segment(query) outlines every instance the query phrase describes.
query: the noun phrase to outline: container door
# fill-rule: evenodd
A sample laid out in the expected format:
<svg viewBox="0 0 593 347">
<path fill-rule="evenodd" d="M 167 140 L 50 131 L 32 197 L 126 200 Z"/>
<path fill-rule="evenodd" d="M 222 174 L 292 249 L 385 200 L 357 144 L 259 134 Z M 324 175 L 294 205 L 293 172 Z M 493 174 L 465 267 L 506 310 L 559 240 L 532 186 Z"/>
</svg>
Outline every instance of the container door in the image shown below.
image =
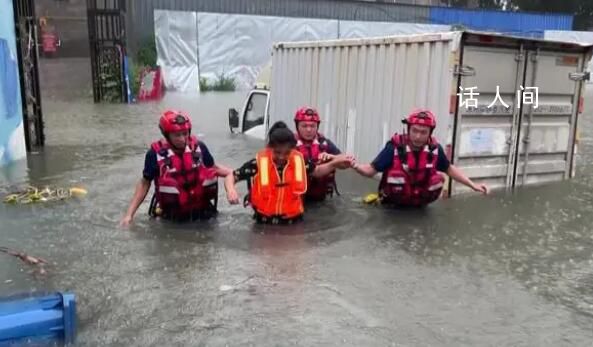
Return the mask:
<svg viewBox="0 0 593 347">
<path fill-rule="evenodd" d="M 519 154 L 514 178 L 516 186 L 562 180 L 570 177 L 576 127 L 576 119 L 579 107 L 579 98 L 583 82 L 579 74 L 584 68 L 584 54 L 543 51 L 528 51 L 526 65 L 525 90 L 520 91 L 527 94 L 527 100 L 523 100 L 523 115 L 521 121 L 522 125 L 518 143 L 518 150 Z M 536 87 L 531 89 L 526 87 Z"/>
<path fill-rule="evenodd" d="M 481 46 L 464 46 L 462 66 L 456 70 L 462 90 L 458 90 L 456 121 L 455 122 L 453 162 L 477 183 L 484 183 L 493 188 L 512 187 L 514 175 L 515 153 L 518 121 L 521 115 L 521 108 L 516 103 L 516 94 L 523 82 L 525 67 L 525 55 L 521 46 L 516 49 Z M 451 190 L 452 195 L 469 190 L 464 186 L 452 181 Z"/>
</svg>

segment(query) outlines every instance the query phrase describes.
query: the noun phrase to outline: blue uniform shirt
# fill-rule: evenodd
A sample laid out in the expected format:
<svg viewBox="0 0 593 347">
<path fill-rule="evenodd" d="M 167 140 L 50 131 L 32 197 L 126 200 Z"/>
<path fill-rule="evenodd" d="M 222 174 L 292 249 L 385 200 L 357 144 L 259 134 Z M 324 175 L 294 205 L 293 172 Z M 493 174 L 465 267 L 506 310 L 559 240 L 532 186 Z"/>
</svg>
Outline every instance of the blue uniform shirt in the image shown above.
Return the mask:
<svg viewBox="0 0 593 347">
<path fill-rule="evenodd" d="M 325 141 L 327 146 L 327 153 L 333 155 L 337 155 L 341 154 L 341 152 L 339 148 L 330 140 L 326 138 L 325 137 Z"/>
</svg>

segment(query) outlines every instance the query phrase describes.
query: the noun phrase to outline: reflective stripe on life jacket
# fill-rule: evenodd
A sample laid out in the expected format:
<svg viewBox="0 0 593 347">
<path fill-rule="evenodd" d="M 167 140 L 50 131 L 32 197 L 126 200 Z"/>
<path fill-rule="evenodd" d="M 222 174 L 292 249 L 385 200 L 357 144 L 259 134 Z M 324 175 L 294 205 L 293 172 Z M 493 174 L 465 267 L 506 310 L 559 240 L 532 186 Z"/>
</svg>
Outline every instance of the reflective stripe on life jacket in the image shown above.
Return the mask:
<svg viewBox="0 0 593 347">
<path fill-rule="evenodd" d="M 269 149 L 264 149 L 258 153 L 256 158 L 257 166 L 257 173 L 252 179 L 251 191 L 250 194 L 251 204 L 257 213 L 265 217 L 278 217 L 284 219 L 290 219 L 298 217 L 302 215 L 304 211 L 303 203 L 301 196 L 307 191 L 307 178 L 304 160 L 302 155 L 297 150 L 292 150 L 288 158 L 287 162 L 280 175 L 276 166 L 273 160 L 272 151 Z"/>
<path fill-rule="evenodd" d="M 324 200 L 329 195 L 333 195 L 336 184 L 335 181 L 335 169 L 327 176 L 320 178 L 309 176 L 308 181 L 308 188 L 306 194 L 306 198 L 313 200 Z M 311 144 L 306 144 L 302 139 L 298 133 L 295 136 L 297 140 L 297 150 L 303 155 L 305 162 L 311 161 L 314 165 L 319 165 L 319 156 L 323 153 L 327 153 L 329 148 L 327 141 L 323 135 L 318 134 Z"/>
<path fill-rule="evenodd" d="M 435 139 L 431 137 L 428 144 L 415 153 L 410 146 L 408 136 L 395 134 L 391 140 L 394 146 L 394 155 L 392 167 L 388 171 L 384 172 L 379 189 L 381 197 L 383 202 L 404 206 L 423 206 L 435 201 L 440 197 L 444 183 L 444 176 L 437 171 L 438 151 L 438 144 Z"/>
<path fill-rule="evenodd" d="M 156 152 L 159 174 L 155 181 L 155 191 L 156 205 L 168 215 L 182 215 L 209 208 L 213 201 L 215 208 L 218 192 L 216 169 L 204 167 L 202 159 L 202 155 L 197 137 L 191 136 L 183 153 L 179 154 L 174 152 L 167 140 L 162 139 L 153 143 L 150 147 Z"/>
</svg>

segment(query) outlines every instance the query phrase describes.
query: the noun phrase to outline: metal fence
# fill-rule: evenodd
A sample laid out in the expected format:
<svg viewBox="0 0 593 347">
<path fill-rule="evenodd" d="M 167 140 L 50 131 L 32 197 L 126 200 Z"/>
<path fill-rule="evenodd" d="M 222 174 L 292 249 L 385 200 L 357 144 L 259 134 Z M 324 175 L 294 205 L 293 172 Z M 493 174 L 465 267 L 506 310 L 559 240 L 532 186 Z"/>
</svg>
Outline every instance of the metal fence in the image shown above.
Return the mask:
<svg viewBox="0 0 593 347">
<path fill-rule="evenodd" d="M 45 141 L 39 81 L 39 68 L 37 22 L 35 15 L 35 8 L 33 0 L 13 0 L 14 15 L 16 28 L 17 50 L 22 103 L 23 121 L 25 133 L 25 139 L 27 150 L 30 151 L 35 147 L 43 146 Z"/>
<path fill-rule="evenodd" d="M 106 101 L 113 102 L 127 102 L 128 97 L 124 74 L 124 60 L 126 44 L 125 16 L 126 4 L 124 0 L 87 0 L 88 23 L 94 102 Z"/>
</svg>

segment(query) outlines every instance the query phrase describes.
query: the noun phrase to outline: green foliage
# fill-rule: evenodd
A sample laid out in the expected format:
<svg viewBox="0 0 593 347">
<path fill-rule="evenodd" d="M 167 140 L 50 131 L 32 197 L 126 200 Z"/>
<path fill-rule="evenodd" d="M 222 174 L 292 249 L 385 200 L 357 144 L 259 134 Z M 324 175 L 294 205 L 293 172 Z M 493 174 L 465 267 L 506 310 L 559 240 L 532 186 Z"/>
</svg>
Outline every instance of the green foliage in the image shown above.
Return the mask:
<svg viewBox="0 0 593 347">
<path fill-rule="evenodd" d="M 135 60 L 138 65 L 143 66 L 152 67 L 156 67 L 157 57 L 156 46 L 154 37 L 150 38 L 142 43 L 136 54 Z"/>
<path fill-rule="evenodd" d="M 224 73 L 218 75 L 217 79 L 211 84 L 206 77 L 200 77 L 199 81 L 200 87 L 200 92 L 215 91 L 235 91 L 236 87 L 235 79 L 231 77 L 227 77 Z"/>
<path fill-rule="evenodd" d="M 99 82 L 103 88 L 103 101 L 112 103 L 115 102 L 121 102 L 121 85 L 120 83 L 121 73 L 117 66 L 106 62 L 101 62 L 100 65 L 101 72 L 98 77 L 99 77 Z"/>
</svg>

